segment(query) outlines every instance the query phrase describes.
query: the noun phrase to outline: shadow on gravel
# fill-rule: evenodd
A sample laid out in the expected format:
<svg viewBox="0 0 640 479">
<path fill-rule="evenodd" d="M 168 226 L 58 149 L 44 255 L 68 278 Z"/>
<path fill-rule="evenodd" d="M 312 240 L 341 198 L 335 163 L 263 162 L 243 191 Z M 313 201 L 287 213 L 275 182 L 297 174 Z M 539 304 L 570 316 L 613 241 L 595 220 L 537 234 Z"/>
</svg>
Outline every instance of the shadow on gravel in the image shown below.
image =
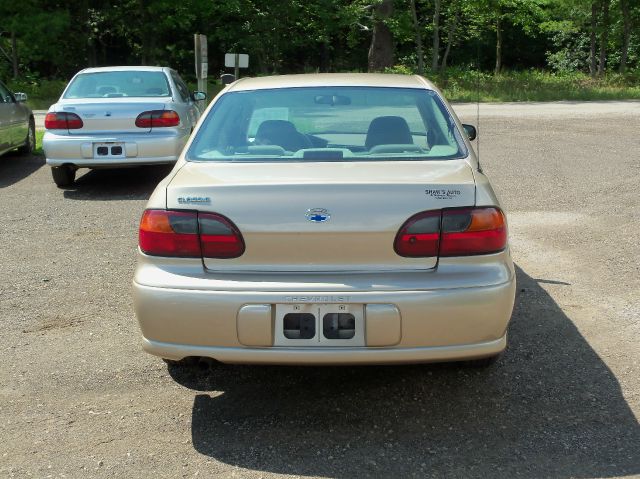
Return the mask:
<svg viewBox="0 0 640 479">
<path fill-rule="evenodd" d="M 11 153 L 0 156 L 0 188 L 4 188 L 19 182 L 32 174 L 40 168 L 45 165 L 45 161 L 44 157 L 35 155 L 29 156 L 19 156 L 15 153 Z"/>
<path fill-rule="evenodd" d="M 169 174 L 173 165 L 155 165 L 153 166 L 146 166 L 112 169 L 79 170 L 79 172 L 88 171 L 83 175 L 78 177 L 72 186 L 64 190 L 63 196 L 69 199 L 103 201 L 129 199 L 147 199 L 160 181 Z"/>
<path fill-rule="evenodd" d="M 550 296 L 518 268 L 519 291 L 510 332 L 510 347 L 499 363 L 488 370 L 475 370 L 452 364 L 392 367 L 361 367 L 327 368 L 220 366 L 209 371 L 194 372 L 182 367 L 170 367 L 170 374 L 181 385 L 210 394 L 196 394 L 192 415 L 192 440 L 196 451 L 226 463 L 253 470 L 300 475 L 339 477 L 466 477 L 588 478 L 640 474 L 640 428 L 613 375 Z"/>
</svg>

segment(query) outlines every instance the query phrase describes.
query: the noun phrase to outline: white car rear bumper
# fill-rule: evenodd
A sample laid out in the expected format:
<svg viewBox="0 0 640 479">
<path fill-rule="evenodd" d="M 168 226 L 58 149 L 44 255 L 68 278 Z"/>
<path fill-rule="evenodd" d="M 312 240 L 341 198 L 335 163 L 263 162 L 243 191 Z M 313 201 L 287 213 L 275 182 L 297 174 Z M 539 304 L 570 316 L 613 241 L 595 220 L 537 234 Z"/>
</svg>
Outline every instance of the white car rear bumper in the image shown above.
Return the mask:
<svg viewBox="0 0 640 479">
<path fill-rule="evenodd" d="M 174 163 L 180 154 L 190 134 L 182 134 L 178 131 L 154 132 L 143 134 L 128 134 L 80 135 L 76 136 L 68 135 L 61 135 L 46 131 L 43 140 L 43 147 L 47 163 L 51 166 L 73 165 L 77 167 L 87 167 L 91 168 L 154 164 Z M 121 145 L 123 149 L 123 158 L 101 157 L 95 155 L 94 148 L 95 143 L 109 143 Z"/>
</svg>

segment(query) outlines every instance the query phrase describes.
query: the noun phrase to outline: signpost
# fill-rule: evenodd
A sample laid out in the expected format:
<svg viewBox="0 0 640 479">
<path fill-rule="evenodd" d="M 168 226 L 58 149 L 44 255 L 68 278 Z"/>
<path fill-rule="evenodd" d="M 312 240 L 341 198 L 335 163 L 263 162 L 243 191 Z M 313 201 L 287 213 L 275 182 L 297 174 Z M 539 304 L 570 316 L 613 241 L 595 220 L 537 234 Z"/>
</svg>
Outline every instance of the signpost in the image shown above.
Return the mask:
<svg viewBox="0 0 640 479">
<path fill-rule="evenodd" d="M 249 54 L 227 53 L 225 55 L 225 67 L 234 67 L 234 74 L 236 81 L 239 77 L 239 68 L 248 68 L 249 64 Z"/>
<path fill-rule="evenodd" d="M 198 86 L 198 91 L 203 91 L 206 95 L 207 91 L 208 62 L 207 43 L 207 39 L 206 35 L 198 34 L 194 34 L 195 58 L 196 75 Z"/>
</svg>

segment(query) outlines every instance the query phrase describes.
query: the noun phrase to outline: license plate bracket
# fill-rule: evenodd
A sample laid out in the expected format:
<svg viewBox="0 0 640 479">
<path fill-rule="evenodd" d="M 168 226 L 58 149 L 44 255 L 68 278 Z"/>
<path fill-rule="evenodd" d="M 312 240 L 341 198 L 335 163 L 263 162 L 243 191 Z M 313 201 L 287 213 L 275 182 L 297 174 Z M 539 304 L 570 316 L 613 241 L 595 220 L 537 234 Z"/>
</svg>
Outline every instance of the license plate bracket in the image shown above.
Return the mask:
<svg viewBox="0 0 640 479">
<path fill-rule="evenodd" d="M 125 146 L 124 143 L 118 142 L 101 142 L 93 144 L 93 155 L 95 159 L 125 158 L 126 156 Z"/>
<path fill-rule="evenodd" d="M 319 303 L 317 304 L 275 304 L 275 323 L 274 346 L 336 347 L 334 346 L 353 347 L 365 345 L 364 316 L 364 304 L 329 304 Z"/>
</svg>

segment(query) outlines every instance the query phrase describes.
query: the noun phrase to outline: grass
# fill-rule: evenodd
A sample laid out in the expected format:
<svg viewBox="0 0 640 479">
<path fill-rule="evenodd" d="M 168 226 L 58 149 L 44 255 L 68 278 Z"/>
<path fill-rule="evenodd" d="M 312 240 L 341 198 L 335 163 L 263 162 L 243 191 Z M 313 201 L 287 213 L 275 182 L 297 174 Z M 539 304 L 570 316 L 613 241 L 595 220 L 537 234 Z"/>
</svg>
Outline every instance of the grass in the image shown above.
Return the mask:
<svg viewBox="0 0 640 479">
<path fill-rule="evenodd" d="M 610 73 L 603 77 L 594 79 L 583 73 L 554 73 L 541 70 L 511 71 L 496 75 L 457 67 L 447 69 L 445 74 L 426 74 L 444 93 L 450 101 L 475 101 L 479 99 L 484 102 L 529 101 L 549 101 L 570 100 L 579 101 L 640 99 L 640 70 L 624 74 Z M 13 90 L 27 93 L 28 98 L 27 104 L 33 109 L 46 109 L 58 99 L 67 82 L 63 80 L 41 80 L 37 81 L 14 81 L 9 85 Z M 213 81 L 208 82 L 209 101 L 221 90 L 222 86 Z M 400 65 L 388 70 L 389 72 L 411 74 L 411 68 Z M 195 90 L 195 84 L 188 85 Z"/>
<path fill-rule="evenodd" d="M 527 101 L 562 101 L 631 100 L 640 99 L 640 70 L 624 74 L 610 73 L 600 78 L 592 78 L 587 74 L 579 72 L 555 73 L 542 70 L 508 71 L 497 75 L 458 67 L 448 69 L 445 73 L 428 74 L 424 75 L 436 84 L 450 101 L 461 101 L 504 102 Z M 412 70 L 406 66 L 400 65 L 386 70 L 391 73 L 413 74 Z"/>
<path fill-rule="evenodd" d="M 511 72 L 495 75 L 470 71 L 463 72 L 459 70 L 445 75 L 437 75 L 433 80 L 443 91 L 446 97 L 452 101 L 476 101 L 480 96 L 480 101 L 487 102 L 542 101 L 562 101 L 631 100 L 640 99 L 640 76 L 638 72 L 626 75 L 616 74 L 609 74 L 601 78 L 594 78 L 582 73 L 561 74 L 539 71 Z"/>
<path fill-rule="evenodd" d="M 44 155 L 42 145 L 42 140 L 44 135 L 44 131 L 36 131 L 36 149 L 34 150 L 34 154 L 37 155 L 43 156 Z"/>
</svg>

